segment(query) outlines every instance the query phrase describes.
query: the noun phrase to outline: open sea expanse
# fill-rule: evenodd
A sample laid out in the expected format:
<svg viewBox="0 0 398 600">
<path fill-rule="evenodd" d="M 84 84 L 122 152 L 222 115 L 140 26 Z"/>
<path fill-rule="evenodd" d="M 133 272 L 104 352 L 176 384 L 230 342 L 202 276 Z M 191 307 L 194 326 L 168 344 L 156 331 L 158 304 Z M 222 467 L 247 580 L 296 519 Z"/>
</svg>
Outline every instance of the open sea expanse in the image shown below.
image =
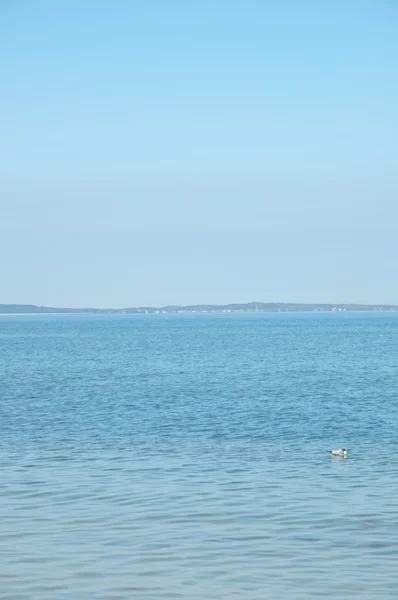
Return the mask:
<svg viewBox="0 0 398 600">
<path fill-rule="evenodd" d="M 398 600 L 398 313 L 229 314 L 106 316 L 0 316 L 0 600 L 211 600 Z M 348 458 L 331 457 L 327 449 L 347 447 Z"/>
</svg>

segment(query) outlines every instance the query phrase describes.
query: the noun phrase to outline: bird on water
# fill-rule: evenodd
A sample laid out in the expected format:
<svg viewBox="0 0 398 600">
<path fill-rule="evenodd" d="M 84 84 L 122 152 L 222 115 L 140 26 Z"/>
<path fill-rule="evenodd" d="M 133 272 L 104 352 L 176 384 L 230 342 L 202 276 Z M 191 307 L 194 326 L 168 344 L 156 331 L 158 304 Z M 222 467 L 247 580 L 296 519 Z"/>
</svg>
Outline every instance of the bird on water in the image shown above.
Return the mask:
<svg viewBox="0 0 398 600">
<path fill-rule="evenodd" d="M 346 456 L 347 454 L 347 450 L 344 448 L 340 448 L 342 449 L 332 450 L 328 450 L 329 453 L 334 456 Z"/>
</svg>

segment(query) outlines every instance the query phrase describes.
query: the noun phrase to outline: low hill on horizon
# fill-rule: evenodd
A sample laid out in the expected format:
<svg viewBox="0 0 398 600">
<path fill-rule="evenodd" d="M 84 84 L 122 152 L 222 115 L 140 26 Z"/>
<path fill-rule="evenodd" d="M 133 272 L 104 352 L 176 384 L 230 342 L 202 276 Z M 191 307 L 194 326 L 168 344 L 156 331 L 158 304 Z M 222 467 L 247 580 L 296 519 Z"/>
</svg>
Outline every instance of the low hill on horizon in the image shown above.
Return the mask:
<svg viewBox="0 0 398 600">
<path fill-rule="evenodd" d="M 398 310 L 398 305 L 369 304 L 328 304 L 316 303 L 312 304 L 296 303 L 275 303 L 251 302 L 222 305 L 206 304 L 190 305 L 186 306 L 172 305 L 161 307 L 152 307 L 110 308 L 64 308 L 40 306 L 27 304 L 0 304 L 0 314 L 6 315 L 17 314 L 157 314 L 161 313 L 165 314 L 228 312 L 313 312 L 348 311 L 391 311 Z"/>
</svg>

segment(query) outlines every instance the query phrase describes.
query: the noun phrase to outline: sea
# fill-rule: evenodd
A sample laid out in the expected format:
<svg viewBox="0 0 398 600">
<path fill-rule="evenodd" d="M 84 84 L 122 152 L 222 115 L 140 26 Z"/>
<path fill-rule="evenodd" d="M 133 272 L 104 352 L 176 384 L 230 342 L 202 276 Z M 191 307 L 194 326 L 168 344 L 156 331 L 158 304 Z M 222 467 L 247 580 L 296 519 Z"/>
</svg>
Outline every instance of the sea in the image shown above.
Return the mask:
<svg viewBox="0 0 398 600">
<path fill-rule="evenodd" d="M 337 312 L 333 313 L 305 313 L 1 316 L 0 323 L 0 600 L 319 600 L 398 600 L 398 312 Z M 327 450 L 346 447 L 347 458 L 331 456 Z"/>
</svg>

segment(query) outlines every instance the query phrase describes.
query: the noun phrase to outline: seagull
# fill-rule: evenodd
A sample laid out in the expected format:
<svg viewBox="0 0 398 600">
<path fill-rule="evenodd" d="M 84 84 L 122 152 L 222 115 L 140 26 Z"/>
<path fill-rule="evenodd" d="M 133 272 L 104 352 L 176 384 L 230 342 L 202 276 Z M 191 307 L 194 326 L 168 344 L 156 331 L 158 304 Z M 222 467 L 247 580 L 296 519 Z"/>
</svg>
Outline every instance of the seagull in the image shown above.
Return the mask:
<svg viewBox="0 0 398 600">
<path fill-rule="evenodd" d="M 332 455 L 335 456 L 345 456 L 347 455 L 347 451 L 345 448 L 341 448 L 343 449 L 331 450 L 327 451 Z"/>
</svg>

